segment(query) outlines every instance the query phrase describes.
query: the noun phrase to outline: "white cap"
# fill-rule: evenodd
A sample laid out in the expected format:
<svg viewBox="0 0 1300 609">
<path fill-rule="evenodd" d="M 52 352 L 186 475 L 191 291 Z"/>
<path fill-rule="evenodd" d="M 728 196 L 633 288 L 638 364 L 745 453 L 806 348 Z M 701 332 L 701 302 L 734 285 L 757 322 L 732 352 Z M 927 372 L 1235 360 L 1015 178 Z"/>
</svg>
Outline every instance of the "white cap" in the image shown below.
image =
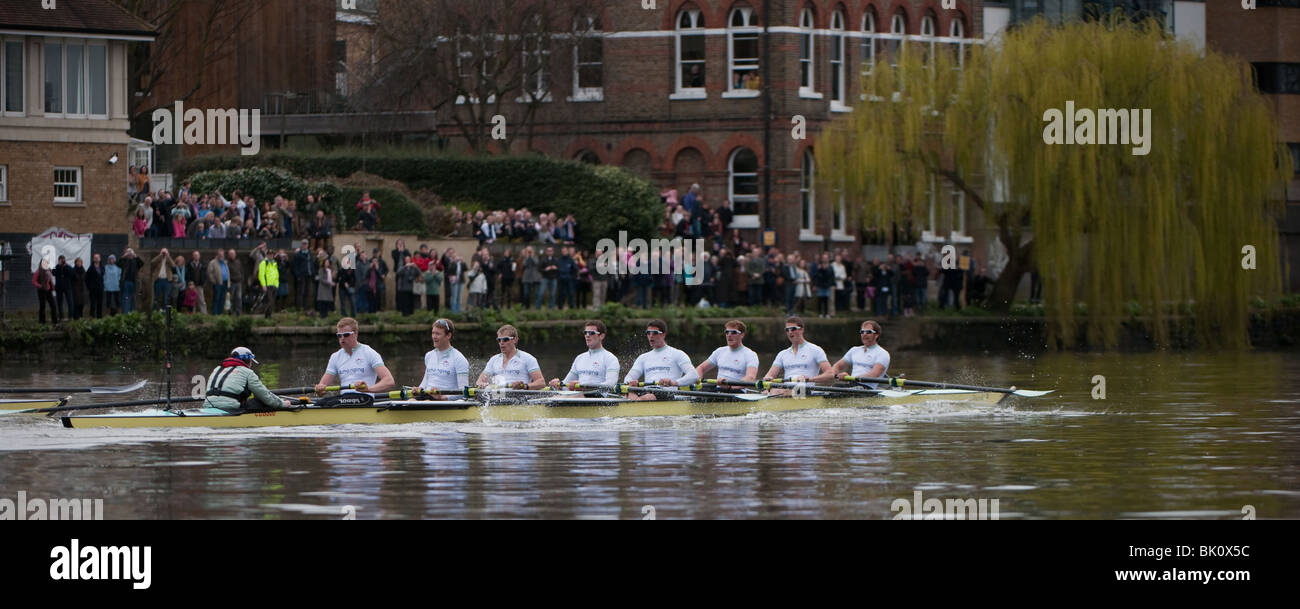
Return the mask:
<svg viewBox="0 0 1300 609">
<path fill-rule="evenodd" d="M 248 360 L 255 364 L 259 363 L 255 358 L 253 352 L 249 349 L 245 347 L 236 347 L 231 353 L 231 357 Z"/>
</svg>

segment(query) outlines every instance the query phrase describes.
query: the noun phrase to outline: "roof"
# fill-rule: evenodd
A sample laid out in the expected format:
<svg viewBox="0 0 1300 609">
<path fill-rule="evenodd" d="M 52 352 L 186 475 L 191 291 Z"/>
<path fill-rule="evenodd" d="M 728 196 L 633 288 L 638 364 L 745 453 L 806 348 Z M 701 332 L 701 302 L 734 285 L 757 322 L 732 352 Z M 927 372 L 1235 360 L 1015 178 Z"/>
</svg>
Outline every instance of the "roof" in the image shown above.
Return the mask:
<svg viewBox="0 0 1300 609">
<path fill-rule="evenodd" d="M 132 15 L 111 0 L 56 0 L 55 9 L 43 9 L 42 2 L 29 0 L 0 0 L 0 30 L 20 30 L 38 32 L 48 32 L 143 36 L 155 38 L 157 34 L 149 23 Z"/>
</svg>

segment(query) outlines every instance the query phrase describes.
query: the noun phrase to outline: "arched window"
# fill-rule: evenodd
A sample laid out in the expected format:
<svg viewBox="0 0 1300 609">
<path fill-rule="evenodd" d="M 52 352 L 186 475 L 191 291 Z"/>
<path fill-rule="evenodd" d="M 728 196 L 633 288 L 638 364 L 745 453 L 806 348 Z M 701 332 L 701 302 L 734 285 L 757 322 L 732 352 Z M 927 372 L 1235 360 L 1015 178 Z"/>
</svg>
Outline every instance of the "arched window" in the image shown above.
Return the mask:
<svg viewBox="0 0 1300 609">
<path fill-rule="evenodd" d="M 759 84 L 759 29 L 757 19 L 751 7 L 739 6 L 732 9 L 728 23 L 729 75 L 728 89 L 732 91 L 752 91 L 754 96 L 758 94 Z"/>
<path fill-rule="evenodd" d="M 806 8 L 801 11 L 800 22 L 800 92 L 804 94 L 815 94 L 814 65 L 814 16 L 811 9 Z"/>
<path fill-rule="evenodd" d="M 700 9 L 688 9 L 680 12 L 676 21 L 677 34 L 676 38 L 677 56 L 677 93 L 690 92 L 703 96 L 705 85 L 705 25 Z"/>
<path fill-rule="evenodd" d="M 949 32 L 949 36 L 955 38 L 965 38 L 965 29 L 963 21 L 959 18 L 955 18 L 950 23 Z"/>
<path fill-rule="evenodd" d="M 732 153 L 728 161 L 729 179 L 729 188 L 728 197 L 731 202 L 734 214 L 731 228 L 758 228 L 758 204 L 759 198 L 758 161 L 754 152 L 747 148 L 739 148 Z"/>
<path fill-rule="evenodd" d="M 888 44 L 888 50 L 892 66 L 896 67 L 897 64 L 898 52 L 901 47 L 906 31 L 907 26 L 905 14 L 901 9 L 891 17 L 890 31 L 891 37 Z"/>
<path fill-rule="evenodd" d="M 522 35 L 523 97 L 520 101 L 540 100 L 548 97 L 550 88 L 549 73 L 550 47 L 550 34 L 543 18 L 539 15 L 535 15 L 527 21 L 529 27 Z"/>
<path fill-rule="evenodd" d="M 573 101 L 597 101 L 603 98 L 603 35 L 599 17 L 592 15 L 583 15 L 576 18 L 574 22 L 573 73 Z"/>
<path fill-rule="evenodd" d="M 837 106 L 843 107 L 846 100 L 845 57 L 844 14 L 842 9 L 837 9 L 832 13 L 830 25 L 831 30 L 830 43 L 830 52 L 831 100 L 833 108 Z"/>
<path fill-rule="evenodd" d="M 921 42 L 922 54 L 922 63 L 927 63 L 934 51 L 934 39 L 936 35 L 936 20 L 932 11 L 927 11 L 920 23 L 920 35 L 926 39 Z"/>
<path fill-rule="evenodd" d="M 965 38 L 965 26 L 962 17 L 959 15 L 949 23 L 949 37 L 959 39 Z M 961 69 L 964 65 L 966 43 L 960 41 L 951 43 L 957 64 L 956 69 Z"/>
<path fill-rule="evenodd" d="M 800 236 L 816 236 L 815 213 L 815 168 L 814 157 L 811 149 L 805 149 L 802 157 L 800 188 L 801 213 Z"/>
<path fill-rule="evenodd" d="M 590 150 L 583 149 L 575 157 L 576 160 L 582 163 L 593 165 L 601 165 L 600 157 Z"/>
<path fill-rule="evenodd" d="M 920 35 L 928 37 L 933 37 L 935 34 L 935 17 L 931 14 L 927 13 L 921 20 L 921 30 Z"/>
<path fill-rule="evenodd" d="M 863 16 L 861 29 L 864 34 L 861 47 L 861 55 L 862 65 L 861 70 L 863 75 L 869 75 L 874 67 L 877 45 L 878 43 L 874 35 L 877 31 L 876 26 L 876 14 L 873 7 L 869 7 Z"/>
</svg>

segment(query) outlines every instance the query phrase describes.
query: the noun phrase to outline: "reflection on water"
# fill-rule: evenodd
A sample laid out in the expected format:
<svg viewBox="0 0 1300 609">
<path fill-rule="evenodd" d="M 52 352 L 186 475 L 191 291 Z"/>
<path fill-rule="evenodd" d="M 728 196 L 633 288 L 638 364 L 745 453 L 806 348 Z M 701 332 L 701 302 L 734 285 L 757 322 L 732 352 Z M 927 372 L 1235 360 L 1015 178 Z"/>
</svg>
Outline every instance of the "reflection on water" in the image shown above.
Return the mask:
<svg viewBox="0 0 1300 609">
<path fill-rule="evenodd" d="M 939 499 L 999 499 L 1001 518 L 1241 518 L 1243 505 L 1254 506 L 1258 518 L 1300 518 L 1300 387 L 1300 364 L 1290 353 L 1204 354 L 1055 354 L 1034 359 L 980 356 L 955 357 L 896 352 L 892 370 L 912 377 L 1057 389 L 1058 394 L 997 409 L 935 403 L 878 410 L 836 410 L 712 419 L 677 418 L 341 427 L 241 430 L 69 430 L 48 419 L 0 418 L 0 496 L 103 498 L 107 518 L 346 518 L 529 518 L 830 518 L 892 518 L 891 502 L 918 492 Z M 123 384 L 137 377 L 108 363 L 66 362 L 44 368 L 5 365 L 0 384 Z M 308 385 L 318 380 L 329 350 L 284 355 L 260 369 L 273 385 Z M 417 383 L 421 370 L 418 353 L 384 354 L 400 382 Z M 191 377 L 209 372 L 213 362 L 178 362 L 174 391 L 187 394 Z M 546 376 L 561 376 L 573 352 L 537 348 Z M 149 373 L 150 386 L 121 400 L 158 395 L 160 375 Z M 1105 376 L 1107 400 L 1092 400 L 1094 374 Z M 490 351 L 470 354 L 476 375 Z"/>
</svg>

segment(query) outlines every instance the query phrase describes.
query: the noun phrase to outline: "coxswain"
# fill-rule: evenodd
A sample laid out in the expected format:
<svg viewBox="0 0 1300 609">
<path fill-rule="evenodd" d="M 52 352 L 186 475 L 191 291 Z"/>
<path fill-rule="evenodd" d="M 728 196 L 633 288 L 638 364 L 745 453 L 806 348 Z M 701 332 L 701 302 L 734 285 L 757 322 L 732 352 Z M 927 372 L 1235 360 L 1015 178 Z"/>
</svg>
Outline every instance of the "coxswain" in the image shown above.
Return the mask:
<svg viewBox="0 0 1300 609">
<path fill-rule="evenodd" d="M 717 369 L 717 378 L 720 386 L 724 385 L 723 381 L 730 381 L 734 383 L 751 383 L 757 379 L 759 359 L 754 351 L 743 345 L 743 341 L 747 328 L 746 324 L 739 320 L 732 320 L 725 323 L 724 330 L 726 345 L 715 350 L 706 360 L 696 367 L 697 377 L 704 378 L 713 370 Z"/>
<path fill-rule="evenodd" d="M 584 323 L 583 333 L 587 351 L 576 356 L 569 371 L 563 380 L 564 387 L 574 389 L 578 386 L 614 385 L 618 383 L 620 364 L 616 356 L 603 348 L 603 340 L 606 335 L 607 329 L 604 323 L 598 320 L 589 320 Z M 561 385 L 560 379 L 556 378 L 548 383 L 552 389 L 559 389 Z"/>
<path fill-rule="evenodd" d="M 666 344 L 666 322 L 656 319 L 648 323 L 645 332 L 651 350 L 640 355 L 635 361 L 625 378 L 626 384 L 644 379 L 646 383 L 669 387 L 685 387 L 696 383 L 700 378 L 686 353 Z M 645 392 L 638 396 L 629 394 L 629 399 L 656 400 L 655 393 Z"/>
<path fill-rule="evenodd" d="M 432 324 L 431 335 L 434 348 L 425 354 L 424 360 L 426 371 L 418 389 L 428 392 L 436 391 L 459 390 L 469 385 L 469 361 L 451 343 L 455 327 L 449 319 L 438 319 Z M 424 396 L 434 399 L 446 399 L 444 395 L 434 393 Z"/>
<path fill-rule="evenodd" d="M 514 326 L 507 324 L 500 327 L 497 332 L 497 341 L 501 352 L 493 356 L 488 362 L 485 369 L 478 378 L 476 383 L 478 387 L 487 387 L 492 384 L 512 389 L 527 389 L 540 390 L 546 386 L 546 382 L 535 357 L 525 351 L 518 349 L 518 332 Z"/>
<path fill-rule="evenodd" d="M 395 388 L 395 382 L 391 373 L 385 365 L 381 356 L 373 348 L 359 342 L 358 322 L 350 317 L 344 317 L 336 324 L 336 335 L 340 349 L 331 356 L 326 371 L 315 387 L 317 395 L 324 395 L 327 385 L 351 385 L 355 389 L 345 389 L 342 393 L 359 392 L 385 393 Z"/>
<path fill-rule="evenodd" d="M 250 366 L 259 363 L 247 347 L 237 347 L 213 370 L 208 379 L 203 407 L 217 408 L 231 413 L 248 410 L 279 408 L 292 408 L 291 402 L 272 393 L 262 382 Z"/>
<path fill-rule="evenodd" d="M 829 381 L 833 378 L 832 368 L 822 348 L 804 339 L 804 322 L 799 316 L 789 316 L 785 322 L 785 333 L 792 346 L 777 354 L 772 365 L 763 380 L 768 381 L 782 376 L 787 382 L 806 382 L 815 383 Z M 790 390 L 775 389 L 772 394 L 790 394 Z"/>
<path fill-rule="evenodd" d="M 890 365 L 890 354 L 877 344 L 881 334 L 881 325 L 872 319 L 862 323 L 860 329 L 861 345 L 849 349 L 839 361 L 833 365 L 836 380 L 843 380 L 845 376 L 852 376 L 856 378 L 884 378 Z M 879 389 L 879 383 L 867 383 L 863 385 Z"/>
</svg>

